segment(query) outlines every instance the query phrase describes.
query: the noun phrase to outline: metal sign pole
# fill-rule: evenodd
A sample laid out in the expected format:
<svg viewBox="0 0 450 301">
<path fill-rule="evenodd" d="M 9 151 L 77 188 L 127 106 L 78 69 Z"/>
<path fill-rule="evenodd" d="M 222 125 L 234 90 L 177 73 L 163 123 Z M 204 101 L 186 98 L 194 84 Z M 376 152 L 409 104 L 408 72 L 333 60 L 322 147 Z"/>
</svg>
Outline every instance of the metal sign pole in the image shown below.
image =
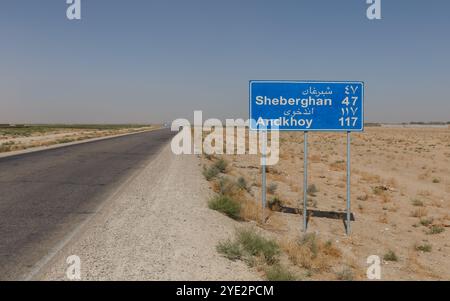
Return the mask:
<svg viewBox="0 0 450 301">
<path fill-rule="evenodd" d="M 305 233 L 307 229 L 307 195 L 308 175 L 308 171 L 307 173 L 308 165 L 308 133 L 306 130 L 304 133 L 304 186 L 303 188 L 304 192 L 303 196 L 304 200 L 303 215 L 303 229 Z"/>
<path fill-rule="evenodd" d="M 262 223 L 265 223 L 265 217 L 264 213 L 266 206 L 266 189 L 267 191 L 266 184 L 266 154 L 267 134 L 265 130 L 261 132 L 261 139 L 263 144 L 262 147 Z"/>
<path fill-rule="evenodd" d="M 347 131 L 347 210 L 347 230 L 346 228 L 347 235 L 350 235 L 351 228 L 350 225 L 351 214 L 350 197 L 350 190 L 351 170 L 350 157 L 351 159 L 350 150 L 350 141 L 351 143 L 350 135 L 351 131 Z"/>
</svg>

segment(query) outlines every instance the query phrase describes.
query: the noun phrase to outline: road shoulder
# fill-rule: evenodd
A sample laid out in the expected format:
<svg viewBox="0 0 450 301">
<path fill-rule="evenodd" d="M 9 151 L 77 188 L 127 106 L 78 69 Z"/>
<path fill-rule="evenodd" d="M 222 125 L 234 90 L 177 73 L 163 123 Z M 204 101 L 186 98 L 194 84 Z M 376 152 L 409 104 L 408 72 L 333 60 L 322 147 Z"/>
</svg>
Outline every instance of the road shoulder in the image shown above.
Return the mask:
<svg viewBox="0 0 450 301">
<path fill-rule="evenodd" d="M 200 160 L 194 156 L 177 156 L 172 154 L 168 144 L 145 168 L 130 181 L 126 187 L 112 198 L 83 226 L 83 230 L 72 238 L 39 272 L 34 279 L 41 280 L 66 280 L 67 258 L 71 255 L 78 255 L 81 260 L 81 280 L 257 280 L 261 279 L 257 272 L 248 268 L 243 262 L 233 262 L 220 256 L 216 251 L 217 243 L 233 235 L 237 223 L 217 212 L 208 209 L 207 202 L 210 192 L 201 175 Z"/>
</svg>

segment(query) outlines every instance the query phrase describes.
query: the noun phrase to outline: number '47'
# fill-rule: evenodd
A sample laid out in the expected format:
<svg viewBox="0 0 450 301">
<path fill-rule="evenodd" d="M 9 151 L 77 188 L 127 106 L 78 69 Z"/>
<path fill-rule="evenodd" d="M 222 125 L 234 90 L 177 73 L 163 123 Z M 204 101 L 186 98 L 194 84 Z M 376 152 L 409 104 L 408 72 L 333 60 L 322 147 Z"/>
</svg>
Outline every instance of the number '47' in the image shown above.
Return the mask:
<svg viewBox="0 0 450 301">
<path fill-rule="evenodd" d="M 347 97 L 346 96 L 342 102 L 342 104 L 343 104 L 347 106 L 350 104 L 350 101 L 352 102 L 352 106 L 355 106 L 358 99 L 358 97 L 357 96 L 353 96 L 352 95 L 351 100 L 350 100 L 348 96 Z"/>
<path fill-rule="evenodd" d="M 345 117 L 347 118 L 342 117 L 340 118 L 339 119 L 340 123 L 342 127 L 347 126 L 347 127 L 354 126 L 352 127 L 356 126 L 356 125 L 358 118 L 359 117 Z"/>
</svg>

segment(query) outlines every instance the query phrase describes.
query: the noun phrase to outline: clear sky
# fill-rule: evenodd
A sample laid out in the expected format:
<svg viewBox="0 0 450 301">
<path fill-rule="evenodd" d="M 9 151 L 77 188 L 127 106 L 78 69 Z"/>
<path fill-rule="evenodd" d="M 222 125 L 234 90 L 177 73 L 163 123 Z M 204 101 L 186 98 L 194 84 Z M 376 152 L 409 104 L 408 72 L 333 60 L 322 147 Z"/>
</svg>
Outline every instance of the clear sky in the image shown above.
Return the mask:
<svg viewBox="0 0 450 301">
<path fill-rule="evenodd" d="M 192 118 L 194 109 L 204 110 L 205 117 L 227 118 L 248 117 L 248 80 L 255 79 L 331 80 L 363 80 L 366 85 L 366 121 L 398 122 L 416 120 L 427 121 L 450 120 L 450 0 L 382 0 L 382 21 L 369 21 L 366 17 L 367 0 L 157 0 L 82 0 L 82 21 L 67 21 L 65 0 L 0 0 L 0 123 L 43 123 L 47 122 L 84 123 L 160 122 L 180 118 Z"/>
</svg>

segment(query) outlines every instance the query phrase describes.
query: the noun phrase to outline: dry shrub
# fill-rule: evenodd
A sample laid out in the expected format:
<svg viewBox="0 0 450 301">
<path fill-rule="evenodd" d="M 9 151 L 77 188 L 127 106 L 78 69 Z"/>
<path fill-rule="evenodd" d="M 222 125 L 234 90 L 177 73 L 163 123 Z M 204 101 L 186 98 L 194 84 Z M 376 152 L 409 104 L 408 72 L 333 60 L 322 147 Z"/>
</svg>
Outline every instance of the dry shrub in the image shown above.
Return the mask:
<svg viewBox="0 0 450 301">
<path fill-rule="evenodd" d="M 373 187 L 372 190 L 373 194 L 374 194 L 380 197 L 380 198 L 383 203 L 387 203 L 391 201 L 391 197 L 388 190 L 387 186 L 375 186 L 377 187 Z"/>
<path fill-rule="evenodd" d="M 369 195 L 366 193 L 363 194 L 357 197 L 357 200 L 363 201 L 367 201 L 369 199 Z"/>
<path fill-rule="evenodd" d="M 337 161 L 335 162 L 334 162 L 330 164 L 329 165 L 330 170 L 335 171 L 344 171 L 346 169 L 346 165 L 345 162 L 341 161 Z"/>
<path fill-rule="evenodd" d="M 220 177 L 220 178 L 214 181 L 212 187 L 213 191 L 222 195 L 233 196 L 231 197 L 241 196 L 243 191 L 241 190 L 237 184 L 237 183 L 233 182 L 231 178 L 229 177 Z"/>
<path fill-rule="evenodd" d="M 379 217 L 378 221 L 381 223 L 386 224 L 388 224 L 388 218 L 386 213 L 384 213 L 380 216 Z"/>
<path fill-rule="evenodd" d="M 397 188 L 398 186 L 398 181 L 394 178 L 393 177 L 389 178 L 386 182 L 386 186 L 388 186 L 390 188 Z"/>
<path fill-rule="evenodd" d="M 255 221 L 260 222 L 262 217 L 262 207 L 260 203 L 255 201 L 256 200 L 241 199 L 240 204 L 241 202 L 241 218 L 248 221 Z"/>
<path fill-rule="evenodd" d="M 362 172 L 359 172 L 361 176 L 361 180 L 362 180 L 369 183 L 380 183 L 381 179 L 380 176 L 366 172 L 360 171 Z"/>
<path fill-rule="evenodd" d="M 280 171 L 276 168 L 272 166 L 267 166 L 266 169 L 267 174 L 274 175 L 282 175 L 283 173 L 284 172 Z"/>
<path fill-rule="evenodd" d="M 334 246 L 331 241 L 324 242 L 313 233 L 311 234 L 307 234 L 299 239 L 288 241 L 283 243 L 282 247 L 287 254 L 292 263 L 303 268 L 317 272 L 322 272 L 329 271 L 337 259 L 342 257 L 341 251 Z"/>
<path fill-rule="evenodd" d="M 209 201 L 208 204 L 209 208 L 221 212 L 230 217 L 237 220 L 240 219 L 240 211 L 241 205 L 235 200 L 227 196 L 223 195 L 218 195 Z"/>
<path fill-rule="evenodd" d="M 411 212 L 411 216 L 414 217 L 420 218 L 426 216 L 428 212 L 427 211 L 425 208 L 419 207 L 421 208 L 418 208 Z"/>
</svg>

